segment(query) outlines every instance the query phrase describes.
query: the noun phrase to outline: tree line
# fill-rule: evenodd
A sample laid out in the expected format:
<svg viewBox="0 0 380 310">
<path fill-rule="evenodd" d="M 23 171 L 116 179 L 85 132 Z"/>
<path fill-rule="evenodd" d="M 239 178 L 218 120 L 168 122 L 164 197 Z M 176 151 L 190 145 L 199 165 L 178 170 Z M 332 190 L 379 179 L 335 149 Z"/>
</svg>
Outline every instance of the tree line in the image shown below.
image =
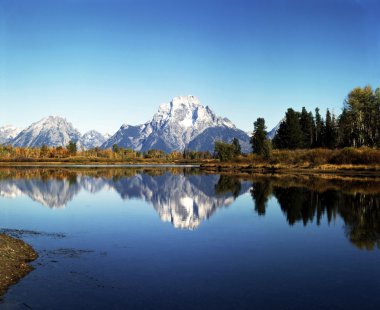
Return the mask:
<svg viewBox="0 0 380 310">
<path fill-rule="evenodd" d="M 251 143 L 254 153 L 267 157 L 270 152 L 271 147 L 278 149 L 298 149 L 327 148 L 331 149 L 349 147 L 369 147 L 373 148 L 380 147 L 380 87 L 375 90 L 370 86 L 358 87 L 350 92 L 344 102 L 342 113 L 337 116 L 328 109 L 323 117 L 320 112 L 319 107 L 315 109 L 314 113 L 303 107 L 301 111 L 296 111 L 291 108 L 288 109 L 271 143 L 268 138 L 264 118 L 258 118 L 254 124 L 254 130 L 251 139 Z"/>
</svg>

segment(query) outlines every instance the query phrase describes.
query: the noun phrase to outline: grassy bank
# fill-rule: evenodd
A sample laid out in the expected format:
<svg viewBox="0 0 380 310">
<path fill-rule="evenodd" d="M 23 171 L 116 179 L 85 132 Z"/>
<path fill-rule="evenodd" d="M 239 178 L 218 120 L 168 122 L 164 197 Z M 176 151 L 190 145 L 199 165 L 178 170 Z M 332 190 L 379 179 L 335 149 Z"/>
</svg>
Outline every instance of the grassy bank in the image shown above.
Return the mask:
<svg viewBox="0 0 380 310">
<path fill-rule="evenodd" d="M 75 155 L 62 158 L 20 157 L 14 157 L 0 158 L 0 166 L 22 166 L 45 165 L 178 165 L 191 164 L 200 165 L 202 169 L 212 171 L 222 171 L 226 170 L 239 171 L 290 171 L 300 170 L 307 171 L 353 171 L 380 172 L 380 150 L 368 148 L 347 148 L 331 150 L 332 149 L 319 149 L 279 150 L 273 150 L 269 158 L 266 159 L 255 154 L 241 155 L 230 161 L 224 162 L 214 158 L 201 159 L 197 158 L 182 158 L 178 152 L 175 157 L 168 153 L 165 156 L 156 158 L 146 158 L 140 157 L 119 159 L 119 157 L 106 157 Z"/>
<path fill-rule="evenodd" d="M 358 171 L 371 172 L 380 173 L 380 150 L 367 148 L 346 148 L 333 150 L 327 149 L 274 150 L 269 159 L 253 154 L 245 156 L 240 156 L 232 161 L 226 162 L 209 162 L 201 163 L 201 169 L 212 171 L 218 170 L 223 171 L 263 172 L 267 171 L 271 172 L 276 171 L 313 171 L 311 172 Z"/>
<path fill-rule="evenodd" d="M 37 255 L 35 251 L 31 247 L 21 240 L 13 238 L 3 234 L 0 234 L 0 297 L 4 294 L 9 287 L 17 282 L 31 271 L 32 267 L 27 263 L 36 259 Z"/>
</svg>

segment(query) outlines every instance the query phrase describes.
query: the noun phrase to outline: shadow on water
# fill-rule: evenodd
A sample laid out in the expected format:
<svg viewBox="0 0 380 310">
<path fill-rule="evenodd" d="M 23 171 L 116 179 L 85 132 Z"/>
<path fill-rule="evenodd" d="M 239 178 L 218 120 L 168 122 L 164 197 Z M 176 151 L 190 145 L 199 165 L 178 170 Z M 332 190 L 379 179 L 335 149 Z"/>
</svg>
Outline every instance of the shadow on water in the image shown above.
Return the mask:
<svg viewBox="0 0 380 310">
<path fill-rule="evenodd" d="M 138 169 L 108 168 L 83 168 L 79 169 L 63 168 L 0 168 L 0 196 L 10 198 L 24 195 L 45 206 L 52 208 L 63 208 L 82 191 L 93 193 L 113 189 L 123 200 L 136 199 L 144 200 L 152 205 L 163 221 L 172 223 L 174 227 L 184 229 L 195 229 L 206 219 L 210 218 L 218 208 L 228 206 L 242 194 L 250 193 L 254 204 L 254 210 L 260 216 L 265 216 L 270 198 L 275 198 L 285 216 L 287 223 L 291 226 L 299 222 L 306 226 L 311 223 L 319 225 L 324 218 L 329 224 L 338 217 L 345 222 L 345 234 L 352 244 L 361 249 L 373 250 L 380 247 L 380 179 L 375 179 L 325 176 L 257 175 L 243 178 L 233 175 L 202 174 L 195 168 L 170 168 L 160 169 L 147 167 Z"/>
</svg>

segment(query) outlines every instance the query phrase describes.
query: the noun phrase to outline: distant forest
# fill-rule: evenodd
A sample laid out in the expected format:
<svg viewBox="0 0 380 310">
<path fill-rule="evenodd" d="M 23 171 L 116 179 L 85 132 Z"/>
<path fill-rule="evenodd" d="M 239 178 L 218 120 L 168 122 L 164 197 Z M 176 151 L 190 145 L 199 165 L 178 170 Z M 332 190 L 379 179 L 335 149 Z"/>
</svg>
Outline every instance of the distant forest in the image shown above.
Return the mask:
<svg viewBox="0 0 380 310">
<path fill-rule="evenodd" d="M 319 148 L 323 147 L 332 149 L 346 147 L 380 147 L 380 87 L 375 90 L 370 86 L 365 86 L 364 88 L 358 87 L 352 90 L 348 95 L 344 103 L 342 114 L 335 116 L 328 108 L 324 118 L 317 107 L 314 114 L 304 108 L 299 112 L 289 108 L 286 113 L 284 118 L 280 125 L 272 142 L 273 147 L 279 149 L 300 149 Z"/>
</svg>

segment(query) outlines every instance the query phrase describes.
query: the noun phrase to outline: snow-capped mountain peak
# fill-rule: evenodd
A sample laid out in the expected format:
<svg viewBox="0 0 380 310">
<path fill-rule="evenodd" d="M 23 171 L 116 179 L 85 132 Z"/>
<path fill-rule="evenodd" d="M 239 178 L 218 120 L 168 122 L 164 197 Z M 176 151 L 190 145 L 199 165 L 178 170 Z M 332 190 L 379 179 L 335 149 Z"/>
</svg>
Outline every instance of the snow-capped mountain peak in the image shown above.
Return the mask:
<svg viewBox="0 0 380 310">
<path fill-rule="evenodd" d="M 5 144 L 9 143 L 9 141 L 17 136 L 21 131 L 21 129 L 11 125 L 7 125 L 0 127 L 0 144 Z"/>
<path fill-rule="evenodd" d="M 30 147 L 41 147 L 42 145 L 53 146 L 64 146 L 68 144 L 70 140 L 79 141 L 81 137 L 79 131 L 74 128 L 73 125 L 64 118 L 59 116 L 49 116 L 32 124 L 28 127 L 19 133 L 15 138 L 10 141 L 11 144 L 15 146 Z"/>
<path fill-rule="evenodd" d="M 215 140 L 231 142 L 233 138 L 238 138 L 242 147 L 242 151 L 250 152 L 249 136 L 241 130 L 237 129 L 229 119 L 217 116 L 208 106 L 204 106 L 197 97 L 190 95 L 174 97 L 170 102 L 160 105 L 158 110 L 153 116 L 151 120 L 141 125 L 134 126 L 125 124 L 111 137 L 106 137 L 93 129 L 82 136 L 80 132 L 74 128 L 72 124 L 62 117 L 58 116 L 49 116 L 34 123 L 9 139 L 7 143 L 20 147 L 40 147 L 44 145 L 54 147 L 65 146 L 72 140 L 77 142 L 78 148 L 89 149 L 97 147 L 110 148 L 116 143 L 119 147 L 131 148 L 137 151 L 147 151 L 151 149 L 158 149 L 166 152 L 181 151 L 188 149 L 213 152 Z"/>
<path fill-rule="evenodd" d="M 91 130 L 83 134 L 83 135 L 80 140 L 80 145 L 85 149 L 91 149 L 96 147 L 100 147 L 107 139 L 106 137 L 97 131 L 95 130 Z"/>
<path fill-rule="evenodd" d="M 208 136 L 212 135 L 211 141 L 218 139 L 231 139 L 235 136 L 242 140 L 245 144 L 249 143 L 249 139 L 242 131 L 238 130 L 232 122 L 226 118 L 219 117 L 207 106 L 203 106 L 197 97 L 191 95 L 187 96 L 179 96 L 174 98 L 168 103 L 161 104 L 150 122 L 137 126 L 123 125 L 118 132 L 101 147 L 108 148 L 115 144 L 124 147 L 145 151 L 151 149 L 160 149 L 168 152 L 176 150 L 181 151 L 188 147 L 191 141 L 203 133 L 206 129 L 213 128 L 220 128 L 220 130 L 209 131 Z M 199 139 L 195 147 L 198 150 L 213 150 L 213 144 L 207 146 L 202 144 L 203 139 Z M 223 136 L 217 135 L 223 130 Z"/>
<path fill-rule="evenodd" d="M 202 105 L 197 97 L 190 95 L 188 96 L 180 96 L 173 98 L 171 102 L 165 104 L 161 104 L 158 111 L 153 118 L 153 122 L 157 126 L 165 126 L 168 122 L 177 124 L 186 129 L 191 128 L 197 131 L 202 131 L 208 125 L 215 125 L 231 127 L 236 127 L 226 118 L 217 117 L 213 111 L 207 106 Z"/>
</svg>

